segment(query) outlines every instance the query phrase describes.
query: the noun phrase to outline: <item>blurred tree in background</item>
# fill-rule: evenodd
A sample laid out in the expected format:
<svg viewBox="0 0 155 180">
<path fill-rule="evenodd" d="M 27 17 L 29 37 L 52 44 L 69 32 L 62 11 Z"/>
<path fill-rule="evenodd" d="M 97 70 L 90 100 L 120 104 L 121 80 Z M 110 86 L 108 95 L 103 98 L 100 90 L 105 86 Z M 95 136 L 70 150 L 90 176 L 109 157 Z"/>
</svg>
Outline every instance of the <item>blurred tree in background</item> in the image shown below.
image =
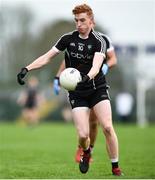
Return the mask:
<svg viewBox="0 0 155 180">
<path fill-rule="evenodd" d="M 30 29 L 31 23 L 33 18 L 31 13 L 28 9 L 19 7 L 17 8 L 2 8 L 2 10 L 0 13 L 1 34 L 1 52 L 0 57 L 1 61 L 0 74 L 0 81 L 4 88 L 4 85 L 13 86 L 14 86 L 15 78 L 13 75 L 17 73 L 17 69 L 19 69 L 23 63 L 23 59 L 29 58 L 31 55 L 31 46 L 33 46 L 31 42 L 32 42 L 32 37 L 30 33 Z"/>
</svg>

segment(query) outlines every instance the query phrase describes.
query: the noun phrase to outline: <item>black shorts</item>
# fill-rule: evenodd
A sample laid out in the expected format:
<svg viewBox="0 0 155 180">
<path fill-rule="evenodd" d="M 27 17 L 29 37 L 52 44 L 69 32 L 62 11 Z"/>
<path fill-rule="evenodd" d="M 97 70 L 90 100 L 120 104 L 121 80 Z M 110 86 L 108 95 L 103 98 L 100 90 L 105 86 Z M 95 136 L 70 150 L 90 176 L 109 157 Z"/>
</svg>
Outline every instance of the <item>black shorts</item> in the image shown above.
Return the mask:
<svg viewBox="0 0 155 180">
<path fill-rule="evenodd" d="M 72 109 L 78 107 L 86 107 L 91 108 L 97 104 L 99 102 L 103 100 L 108 100 L 106 99 L 110 100 L 109 93 L 107 88 L 101 88 L 94 90 L 92 93 L 87 96 L 84 97 L 79 95 L 77 97 L 77 95 L 73 93 L 69 93 L 69 99 Z"/>
</svg>

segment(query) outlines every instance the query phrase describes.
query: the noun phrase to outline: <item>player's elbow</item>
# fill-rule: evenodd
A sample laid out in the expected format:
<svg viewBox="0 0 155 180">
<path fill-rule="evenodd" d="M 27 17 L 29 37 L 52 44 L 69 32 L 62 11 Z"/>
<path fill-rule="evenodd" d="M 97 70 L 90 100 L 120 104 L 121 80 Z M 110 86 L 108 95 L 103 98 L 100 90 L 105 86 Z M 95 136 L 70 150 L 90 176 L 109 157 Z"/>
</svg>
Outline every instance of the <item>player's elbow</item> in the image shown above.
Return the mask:
<svg viewBox="0 0 155 180">
<path fill-rule="evenodd" d="M 117 59 L 118 58 L 114 57 L 113 64 L 113 66 L 117 65 Z"/>
<path fill-rule="evenodd" d="M 115 57 L 114 56 L 111 60 L 110 67 L 113 67 L 117 65 L 117 58 Z"/>
</svg>

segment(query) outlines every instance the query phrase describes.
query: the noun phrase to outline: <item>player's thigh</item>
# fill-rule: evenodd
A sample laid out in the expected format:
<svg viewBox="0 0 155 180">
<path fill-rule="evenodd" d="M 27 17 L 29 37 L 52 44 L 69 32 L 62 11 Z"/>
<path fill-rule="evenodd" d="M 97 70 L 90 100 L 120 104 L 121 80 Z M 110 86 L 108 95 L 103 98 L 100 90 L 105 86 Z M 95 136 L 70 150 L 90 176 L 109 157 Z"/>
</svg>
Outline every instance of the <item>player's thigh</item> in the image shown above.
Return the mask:
<svg viewBox="0 0 155 180">
<path fill-rule="evenodd" d="M 99 121 L 103 127 L 112 126 L 112 118 L 111 105 L 109 100 L 107 99 L 108 100 L 103 100 L 96 104 L 93 109 Z"/>
<path fill-rule="evenodd" d="M 90 109 L 87 107 L 77 107 L 72 109 L 72 114 L 75 125 L 78 132 L 80 136 L 88 136 L 89 132 L 89 119 Z"/>
<path fill-rule="evenodd" d="M 92 110 L 91 108 L 89 121 L 92 122 L 96 122 L 97 121 L 97 117 L 93 109 Z"/>
</svg>

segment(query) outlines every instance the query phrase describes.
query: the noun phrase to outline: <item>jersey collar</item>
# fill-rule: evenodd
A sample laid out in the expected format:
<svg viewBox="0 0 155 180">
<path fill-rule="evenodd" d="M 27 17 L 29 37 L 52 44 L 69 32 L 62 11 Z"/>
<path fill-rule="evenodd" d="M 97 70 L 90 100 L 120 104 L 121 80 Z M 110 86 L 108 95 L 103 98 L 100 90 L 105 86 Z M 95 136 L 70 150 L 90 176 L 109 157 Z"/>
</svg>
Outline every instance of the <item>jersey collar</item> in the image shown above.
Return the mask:
<svg viewBox="0 0 155 180">
<path fill-rule="evenodd" d="M 84 39 L 88 39 L 90 34 L 93 30 L 91 28 L 91 30 L 89 34 L 89 35 L 84 38 L 79 34 L 79 38 Z"/>
</svg>

